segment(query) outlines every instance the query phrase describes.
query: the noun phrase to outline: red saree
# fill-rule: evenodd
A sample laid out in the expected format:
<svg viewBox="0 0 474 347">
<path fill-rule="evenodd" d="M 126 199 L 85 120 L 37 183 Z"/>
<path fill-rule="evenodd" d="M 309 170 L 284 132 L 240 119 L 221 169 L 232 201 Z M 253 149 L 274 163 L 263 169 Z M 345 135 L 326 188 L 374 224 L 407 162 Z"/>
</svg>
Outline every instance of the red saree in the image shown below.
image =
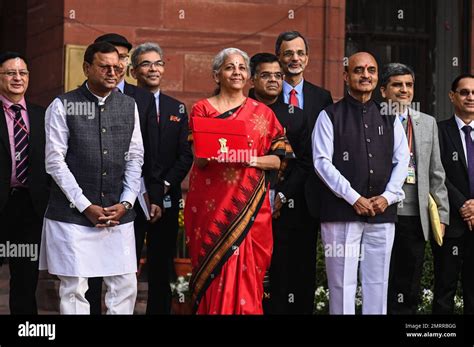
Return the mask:
<svg viewBox="0 0 474 347">
<path fill-rule="evenodd" d="M 201 169 L 194 165 L 191 170 L 189 190 L 186 201 L 184 215 L 186 234 L 193 267 L 191 285 L 196 314 L 262 314 L 263 278 L 270 264 L 273 245 L 271 211 L 268 194 L 269 189 L 265 177 L 265 172 L 259 169 L 247 167 L 240 163 L 226 163 L 210 162 L 205 168 Z M 253 141 L 254 154 L 258 156 L 273 154 L 284 156 L 286 151 L 290 151 L 282 128 L 273 112 L 263 104 L 249 98 L 234 113 L 228 112 L 222 115 L 205 99 L 194 104 L 190 117 L 214 117 L 244 120 L 250 137 Z"/>
</svg>

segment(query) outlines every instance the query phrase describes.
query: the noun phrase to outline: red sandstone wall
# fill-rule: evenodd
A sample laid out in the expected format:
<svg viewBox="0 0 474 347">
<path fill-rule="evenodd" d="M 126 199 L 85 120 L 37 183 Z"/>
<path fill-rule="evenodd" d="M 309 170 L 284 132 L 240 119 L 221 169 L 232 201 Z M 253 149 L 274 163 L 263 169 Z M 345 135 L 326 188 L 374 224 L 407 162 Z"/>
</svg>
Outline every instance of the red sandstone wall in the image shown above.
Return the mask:
<svg viewBox="0 0 474 347">
<path fill-rule="evenodd" d="M 210 75 L 210 63 L 214 54 L 222 48 L 234 46 L 245 50 L 250 55 L 264 51 L 273 52 L 275 39 L 282 30 L 298 30 L 308 38 L 310 46 L 310 62 L 305 76 L 309 81 L 328 88 L 336 99 L 342 96 L 343 88 L 341 83 L 345 28 L 345 0 L 236 0 L 222 1 L 200 0 L 118 0 L 114 2 L 102 0 L 49 0 L 28 2 L 28 52 L 32 74 L 30 92 L 32 99 L 46 105 L 62 90 L 64 81 L 64 45 L 69 44 L 88 45 L 96 37 L 106 32 L 115 32 L 125 35 L 134 45 L 147 41 L 156 41 L 163 47 L 167 64 L 163 86 L 164 91 L 184 101 L 189 107 L 197 100 L 208 95 L 214 88 Z M 293 12 L 294 18 L 288 18 Z"/>
</svg>

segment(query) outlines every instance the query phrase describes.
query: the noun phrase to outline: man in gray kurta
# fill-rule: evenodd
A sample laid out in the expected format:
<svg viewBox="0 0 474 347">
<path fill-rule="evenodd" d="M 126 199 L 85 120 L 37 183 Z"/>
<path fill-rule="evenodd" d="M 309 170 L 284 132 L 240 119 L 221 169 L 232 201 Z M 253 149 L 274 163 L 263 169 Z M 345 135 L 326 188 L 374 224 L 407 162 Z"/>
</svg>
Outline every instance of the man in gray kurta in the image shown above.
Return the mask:
<svg viewBox="0 0 474 347">
<path fill-rule="evenodd" d="M 107 287 L 105 301 L 109 314 L 132 314 L 137 293 L 135 244 L 133 222 L 135 215 L 132 208 L 140 188 L 141 167 L 143 163 L 143 147 L 137 108 L 133 99 L 113 90 L 117 82 L 117 75 L 120 71 L 119 56 L 114 46 L 108 43 L 101 42 L 90 45 L 85 52 L 83 69 L 88 79 L 82 86 L 55 99 L 46 112 L 46 170 L 52 177 L 54 181 L 44 220 L 40 259 L 40 269 L 46 269 L 60 278 L 60 313 L 65 314 L 90 314 L 90 308 L 85 296 L 88 286 L 88 278 L 102 276 Z"/>
<path fill-rule="evenodd" d="M 380 91 L 387 102 L 382 105 L 382 109 L 397 116 L 404 126 L 410 151 L 410 160 L 407 178 L 403 186 L 406 199 L 398 204 L 398 220 L 395 231 L 395 238 L 392 253 L 389 279 L 388 308 L 388 314 L 415 314 L 419 298 L 425 246 L 430 234 L 430 222 L 428 208 L 429 195 L 431 194 L 437 204 L 443 233 L 445 228 L 449 221 L 449 206 L 447 192 L 445 185 L 445 172 L 441 161 L 438 137 L 438 130 L 435 118 L 431 116 L 418 111 L 413 102 L 415 77 L 412 69 L 405 65 L 396 63 L 386 65 L 382 74 Z"/>
</svg>

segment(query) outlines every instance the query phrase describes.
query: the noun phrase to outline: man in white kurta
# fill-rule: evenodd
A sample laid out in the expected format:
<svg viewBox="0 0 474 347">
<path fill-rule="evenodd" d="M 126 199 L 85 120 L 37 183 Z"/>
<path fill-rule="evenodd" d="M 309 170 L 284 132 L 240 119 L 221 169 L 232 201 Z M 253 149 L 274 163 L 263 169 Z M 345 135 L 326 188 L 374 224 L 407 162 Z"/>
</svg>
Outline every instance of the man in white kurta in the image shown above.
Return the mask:
<svg viewBox="0 0 474 347">
<path fill-rule="evenodd" d="M 50 200 L 44 221 L 40 257 L 40 270 L 45 270 L 60 277 L 60 314 L 89 314 L 89 304 L 84 297 L 88 287 L 88 278 L 102 276 L 107 287 L 105 299 L 108 314 L 133 314 L 137 290 L 135 245 L 132 208 L 140 187 L 141 167 L 143 163 L 143 147 L 137 108 L 133 99 L 114 91 L 117 69 L 120 69 L 117 50 L 106 42 L 88 46 L 85 56 L 84 70 L 88 80 L 79 88 L 55 99 L 48 108 L 46 114 L 46 170 L 52 177 L 54 194 Z"/>
<path fill-rule="evenodd" d="M 394 224 L 397 216 L 396 203 L 404 198 L 402 186 L 407 174 L 409 156 L 406 137 L 400 122 L 390 115 L 383 115 L 371 97 L 378 80 L 377 62 L 369 53 L 359 52 L 349 58 L 349 64 L 344 74 L 349 94 L 337 103 L 326 108 L 318 117 L 312 136 L 313 159 L 315 170 L 326 185 L 321 193 L 322 204 L 321 211 L 321 232 L 325 253 L 326 269 L 328 278 L 331 314 L 354 314 L 359 265 L 363 299 L 362 314 L 386 314 L 388 281 L 390 258 L 394 237 Z"/>
</svg>

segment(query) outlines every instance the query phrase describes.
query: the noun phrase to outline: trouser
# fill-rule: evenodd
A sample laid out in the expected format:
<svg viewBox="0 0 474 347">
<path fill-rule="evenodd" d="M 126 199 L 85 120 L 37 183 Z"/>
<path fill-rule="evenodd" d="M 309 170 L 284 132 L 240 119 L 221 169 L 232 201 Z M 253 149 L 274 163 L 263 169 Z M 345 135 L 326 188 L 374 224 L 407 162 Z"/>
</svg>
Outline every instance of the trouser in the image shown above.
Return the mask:
<svg viewBox="0 0 474 347">
<path fill-rule="evenodd" d="M 102 285 L 103 281 L 102 277 L 96 277 L 92 278 L 89 278 L 88 282 L 89 288 L 86 292 L 85 296 L 90 305 L 90 313 L 93 315 L 100 315 L 102 312 Z M 141 208 L 139 204 L 136 202 L 135 207 L 136 217 L 134 223 L 134 227 L 136 248 L 137 262 L 138 266 L 140 265 L 139 263 L 141 255 L 144 242 L 145 235 L 147 231 L 151 224 L 147 221 Z"/>
<path fill-rule="evenodd" d="M 395 238 L 391 256 L 389 280 L 388 299 L 388 314 L 416 314 L 417 308 L 419 302 L 421 282 L 426 241 L 425 241 L 420 218 L 419 216 L 398 216 L 398 221 L 395 226 Z"/>
<path fill-rule="evenodd" d="M 135 272 L 130 274 L 102 277 L 107 289 L 105 297 L 105 302 L 107 309 L 107 314 L 133 314 L 137 292 L 137 281 Z M 82 277 L 61 276 L 59 276 L 60 282 L 59 294 L 60 298 L 60 314 L 90 314 L 90 306 L 85 296 L 88 286 L 88 278 Z"/>
<path fill-rule="evenodd" d="M 360 257 L 360 280 L 362 287 L 362 314 L 386 314 L 387 304 L 388 279 L 391 253 L 394 239 L 394 223 L 384 223 L 372 224 L 361 222 L 327 222 L 321 224 L 321 234 L 324 247 L 326 267 L 329 289 L 329 302 L 330 314 L 355 314 L 355 299 L 357 287 L 357 276 Z"/>
<path fill-rule="evenodd" d="M 170 314 L 171 310 L 172 292 L 171 294 L 170 282 L 176 277 L 173 260 L 176 253 L 177 236 L 179 227 L 178 220 L 179 208 L 168 208 L 163 215 L 149 230 L 146 237 L 147 243 L 147 258 L 148 298 L 146 314 Z"/>
<path fill-rule="evenodd" d="M 29 250 L 24 254 L 9 255 L 8 259 L 10 274 L 10 281 L 9 304 L 11 314 L 37 314 L 36 292 L 38 277 L 38 263 L 42 225 L 42 218 L 36 215 L 30 196 L 28 189 L 13 189 L 10 195 L 7 203 L 0 213 L 0 220 L 2 224 L 0 231 L 0 242 L 6 250 L 15 248 L 19 250 L 23 248 Z M 0 256 L 0 267 L 6 258 Z"/>
<path fill-rule="evenodd" d="M 443 243 L 441 247 L 433 241 L 431 243 L 434 261 L 434 281 L 435 279 L 433 306 L 432 310 L 433 314 L 453 314 L 454 310 L 454 299 L 458 285 L 459 276 L 461 276 L 464 310 L 464 314 L 474 314 L 474 232 L 466 231 L 462 236 L 454 238 L 444 238 Z"/>
<path fill-rule="evenodd" d="M 285 205 L 281 210 L 280 218 L 273 220 L 273 239 L 274 243 L 270 271 L 270 300 L 264 308 L 266 314 L 312 314 L 313 310 L 316 281 L 316 246 L 319 221 L 313 218 L 306 218 L 307 223 L 302 223 L 291 215 L 292 211 Z"/>
</svg>

